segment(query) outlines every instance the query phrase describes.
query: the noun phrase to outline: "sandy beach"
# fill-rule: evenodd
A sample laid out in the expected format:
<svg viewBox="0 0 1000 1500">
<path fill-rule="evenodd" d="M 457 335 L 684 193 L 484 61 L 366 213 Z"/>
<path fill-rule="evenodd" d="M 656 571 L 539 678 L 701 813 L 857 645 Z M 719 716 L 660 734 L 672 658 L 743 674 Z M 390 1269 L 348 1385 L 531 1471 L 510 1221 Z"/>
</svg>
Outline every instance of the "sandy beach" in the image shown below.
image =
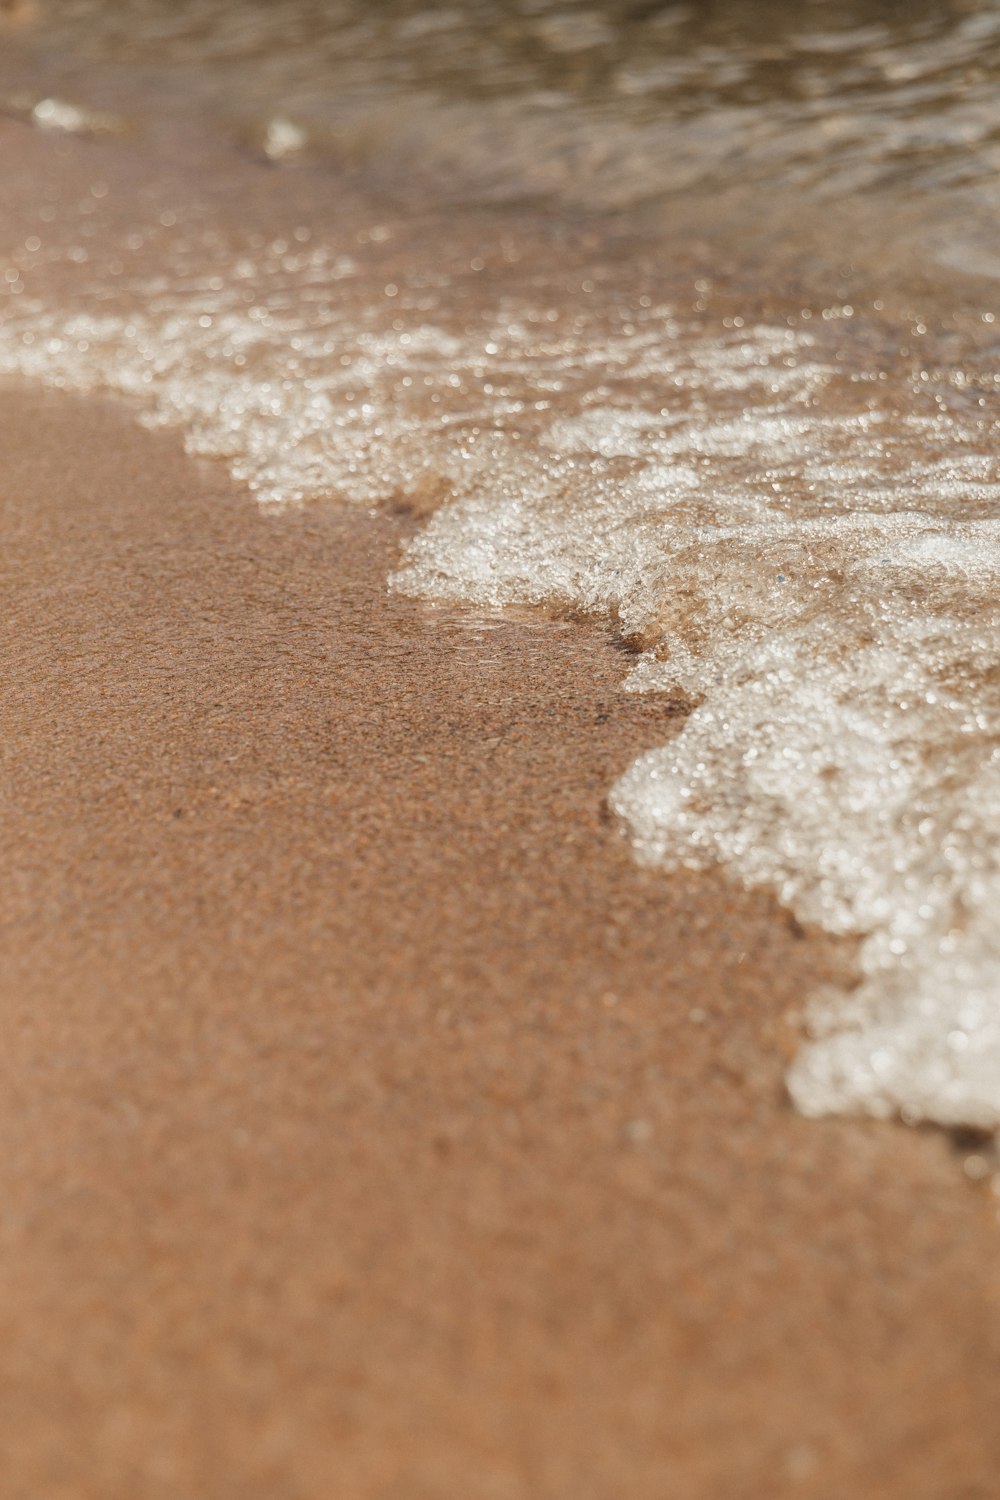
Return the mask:
<svg viewBox="0 0 1000 1500">
<path fill-rule="evenodd" d="M 748 1500 L 789 1495 L 828 1500 L 991 1500 L 999 1464 L 1000 1279 L 996 1198 L 963 1178 L 961 1153 L 943 1133 L 795 1117 L 783 1096 L 782 1067 L 797 1038 L 789 1012 L 812 985 L 850 969 L 850 950 L 795 929 L 773 903 L 712 878 L 641 871 L 603 808 L 606 789 L 633 755 L 669 736 L 678 705 L 621 695 L 622 649 L 600 626 L 435 611 L 384 589 L 410 520 L 324 505 L 263 514 L 218 465 L 186 459 L 176 436 L 146 433 L 114 405 L 6 389 L 0 403 L 0 516 L 4 597 L 0 1296 L 0 1433 L 8 1500 Z"/>
</svg>

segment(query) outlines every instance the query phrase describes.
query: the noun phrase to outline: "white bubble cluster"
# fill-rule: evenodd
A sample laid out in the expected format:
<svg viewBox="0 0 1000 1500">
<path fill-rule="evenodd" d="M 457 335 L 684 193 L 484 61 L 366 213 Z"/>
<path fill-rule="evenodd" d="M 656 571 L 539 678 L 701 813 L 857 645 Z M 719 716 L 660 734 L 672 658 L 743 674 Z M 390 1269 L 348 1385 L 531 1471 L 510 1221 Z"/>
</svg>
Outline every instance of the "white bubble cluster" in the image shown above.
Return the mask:
<svg viewBox="0 0 1000 1500">
<path fill-rule="evenodd" d="M 549 444 L 564 454 L 645 454 L 645 468 L 615 481 L 592 460 L 577 481 L 565 470 L 509 475 L 489 494 L 478 491 L 439 514 L 416 542 L 398 582 L 409 589 L 488 602 L 550 602 L 605 613 L 646 645 L 629 678 L 630 689 L 680 691 L 697 704 L 675 741 L 638 759 L 610 795 L 641 859 L 669 868 L 721 866 L 747 885 L 772 888 L 801 921 L 859 939 L 860 982 L 850 996 L 816 997 L 811 1006 L 812 1039 L 789 1072 L 791 1095 L 804 1113 L 854 1112 L 992 1129 L 1000 1124 L 1000 725 L 1000 522 L 987 434 L 950 414 L 929 423 L 934 443 L 949 456 L 928 465 L 925 418 L 871 411 L 859 419 L 819 408 L 804 416 L 783 409 L 780 402 L 749 407 L 733 422 L 688 417 L 661 430 L 640 411 L 593 410 L 583 422 L 553 424 Z M 719 388 L 731 378 L 724 352 L 715 347 Z M 776 477 L 769 498 L 753 459 Z"/>
<path fill-rule="evenodd" d="M 642 859 L 668 867 L 722 867 L 747 885 L 773 888 L 800 920 L 858 939 L 859 984 L 852 993 L 812 1004 L 813 1038 L 790 1071 L 792 1097 L 805 1112 L 856 1111 L 988 1128 L 1000 1125 L 1000 696 L 1000 493 L 993 428 L 968 378 L 875 379 L 859 341 L 853 368 L 842 368 L 843 331 L 812 333 L 803 326 L 688 321 L 649 299 L 624 322 L 610 304 L 540 306 L 510 293 L 477 321 L 453 317 L 446 291 L 352 290 L 359 268 L 344 252 L 272 248 L 276 274 L 240 257 L 207 279 L 175 274 L 84 314 L 24 292 L 0 328 L 0 370 L 76 390 L 110 389 L 140 402 L 147 421 L 181 426 L 190 450 L 223 458 L 266 504 L 334 493 L 366 504 L 414 497 L 433 516 L 411 546 L 393 586 L 425 597 L 591 611 L 609 618 L 640 648 L 626 688 L 682 693 L 694 706 L 677 738 L 637 760 L 610 796 Z"/>
</svg>

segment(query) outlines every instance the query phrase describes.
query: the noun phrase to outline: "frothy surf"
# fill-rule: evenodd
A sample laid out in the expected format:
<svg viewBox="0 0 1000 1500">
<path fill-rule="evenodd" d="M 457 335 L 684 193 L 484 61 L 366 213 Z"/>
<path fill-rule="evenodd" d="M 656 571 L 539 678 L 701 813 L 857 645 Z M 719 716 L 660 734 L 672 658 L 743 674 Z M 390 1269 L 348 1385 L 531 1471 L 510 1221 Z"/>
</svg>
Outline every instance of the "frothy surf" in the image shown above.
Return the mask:
<svg viewBox="0 0 1000 1500">
<path fill-rule="evenodd" d="M 850 418 L 836 412 L 836 378 L 807 358 L 792 381 L 772 382 L 768 363 L 787 336 L 752 330 L 733 351 L 716 343 L 673 365 L 673 380 L 699 382 L 714 359 L 710 386 L 736 381 L 747 402 L 738 421 L 721 423 L 691 412 L 657 435 L 655 414 L 603 408 L 577 424 L 556 424 L 548 442 L 587 473 L 570 506 L 552 502 L 553 467 L 514 494 L 476 493 L 441 512 L 415 544 L 397 587 L 491 602 L 547 602 L 605 612 L 646 646 L 626 685 L 634 691 L 678 690 L 697 704 L 675 741 L 640 758 L 610 795 L 641 859 L 668 867 L 721 865 L 749 886 L 770 886 L 801 920 L 859 939 L 860 984 L 850 996 L 816 998 L 809 1014 L 814 1037 L 790 1071 L 792 1098 L 805 1113 L 854 1112 L 992 1129 L 1000 1123 L 1000 942 L 995 915 L 1000 894 L 1000 614 L 1000 530 L 993 463 L 980 452 L 985 433 L 950 416 L 897 415 L 878 408 Z M 597 456 L 632 455 L 642 448 L 643 464 L 623 480 L 601 474 Z M 807 474 L 808 501 L 782 494 Z M 944 456 L 929 466 L 922 455 L 929 440 Z"/>
<path fill-rule="evenodd" d="M 666 868 L 719 866 L 746 885 L 771 888 L 801 921 L 856 940 L 859 981 L 851 992 L 812 997 L 807 1040 L 788 1076 L 793 1099 L 805 1113 L 855 1112 L 998 1130 L 1000 1125 L 1000 565 L 1000 488 L 992 356 L 970 330 L 890 317 L 879 302 L 810 306 L 722 293 L 618 270 L 561 269 L 501 255 L 471 292 L 430 254 L 377 258 L 390 230 L 348 221 L 342 236 L 301 223 L 278 238 L 182 228 L 151 199 L 115 234 L 98 224 L 109 198 L 103 174 L 76 213 L 49 211 L 6 259 L 0 374 L 82 392 L 111 391 L 135 403 L 144 421 L 180 427 L 191 452 L 221 458 L 264 504 L 278 506 L 334 495 L 367 507 L 402 500 L 428 518 L 390 584 L 424 598 L 604 615 L 636 649 L 625 690 L 679 694 L 690 708 L 679 734 L 626 769 L 609 796 L 640 859 Z M 842 92 L 865 88 L 880 119 L 887 89 L 916 129 L 908 87 L 933 73 L 935 27 L 925 23 L 895 52 L 884 33 L 844 41 Z M 19 114 L 61 148 L 104 150 L 95 119 L 48 92 Z M 985 94 L 948 83 L 937 119 L 968 143 L 994 138 Z M 298 119 L 265 112 L 264 160 L 299 160 L 313 137 Z M 765 115 L 783 144 L 775 172 L 785 180 L 798 144 L 784 104 L 749 91 L 739 107 Z M 630 195 L 647 173 L 623 179 L 613 151 L 574 177 L 591 207 L 610 201 L 592 178 Z M 958 70 L 996 21 L 977 13 L 955 24 L 949 67 Z M 630 52 L 613 65 L 629 99 L 675 88 L 667 76 L 638 75 Z M 799 83 L 824 49 L 819 34 L 792 56 Z M 559 155 L 518 150 L 517 197 L 527 169 Z M 586 84 L 583 122 L 608 142 Z M 825 93 L 814 123 L 825 140 L 832 117 Z M 575 29 L 543 33 L 561 57 Z M 871 163 L 838 146 L 844 171 Z M 485 266 L 478 254 L 464 268 L 473 281 Z M 646 116 L 627 113 L 630 142 Z M 769 73 L 763 41 L 753 69 Z M 111 12 L 82 4 L 76 18 Z M 448 240 L 441 220 L 427 243 Z M 460 90 L 448 108 L 472 108 Z"/>
<path fill-rule="evenodd" d="M 790 1091 L 804 1112 L 855 1111 L 993 1128 L 1000 1118 L 1000 681 L 1000 476 L 990 452 L 995 429 L 970 376 L 916 374 L 892 380 L 864 355 L 844 374 L 832 337 L 793 317 L 783 324 L 721 327 L 642 298 L 624 321 L 508 304 L 475 337 L 438 326 L 434 298 L 403 291 L 395 318 L 353 315 L 335 287 L 358 269 L 344 253 L 278 245 L 282 282 L 268 299 L 262 266 L 237 259 L 205 284 L 150 285 L 130 314 L 60 312 L 24 295 L 0 334 L 0 370 L 76 390 L 108 389 L 142 401 L 147 420 L 182 425 L 191 451 L 219 456 L 268 504 L 333 492 L 370 505 L 431 487 L 444 502 L 412 545 L 392 586 L 427 597 L 601 612 L 641 647 L 626 688 L 681 693 L 695 706 L 676 739 L 636 761 L 610 793 L 640 859 L 668 867 L 721 865 L 749 886 L 770 886 L 801 920 L 859 939 L 860 984 L 852 993 L 813 1002 L 814 1038 L 791 1068 Z M 308 288 L 321 286 L 306 320 L 301 313 Z"/>
</svg>

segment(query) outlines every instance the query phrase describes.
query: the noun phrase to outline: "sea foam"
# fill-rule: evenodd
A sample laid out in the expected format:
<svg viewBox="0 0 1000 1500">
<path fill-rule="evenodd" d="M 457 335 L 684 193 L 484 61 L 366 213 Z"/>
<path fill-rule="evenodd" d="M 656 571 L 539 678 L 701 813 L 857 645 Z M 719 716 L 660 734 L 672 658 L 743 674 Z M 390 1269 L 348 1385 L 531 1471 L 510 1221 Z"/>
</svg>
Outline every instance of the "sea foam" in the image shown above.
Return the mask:
<svg viewBox="0 0 1000 1500">
<path fill-rule="evenodd" d="M 414 497 L 434 514 L 409 547 L 391 586 L 424 597 L 603 614 L 637 649 L 626 690 L 682 694 L 692 708 L 676 738 L 641 757 L 612 787 L 609 797 L 641 860 L 668 868 L 720 866 L 747 886 L 772 888 L 799 920 L 857 940 L 859 983 L 851 993 L 813 998 L 810 1037 L 789 1073 L 790 1093 L 803 1112 L 857 1111 L 993 1129 L 1000 1121 L 1000 621 L 1000 491 L 984 399 L 992 378 L 899 368 L 892 376 L 866 351 L 882 337 L 849 309 L 833 309 L 827 324 L 686 316 L 648 296 L 623 311 L 614 299 L 555 303 L 526 284 L 462 320 L 449 311 L 447 289 L 391 287 L 391 303 L 351 289 L 359 268 L 348 252 L 280 245 L 269 250 L 271 270 L 238 257 L 207 279 L 168 275 L 79 313 L 25 288 L 0 327 L 0 371 L 75 390 L 109 389 L 137 401 L 146 421 L 181 426 L 191 451 L 224 458 L 265 504 L 285 504 L 331 493 L 367 505 Z"/>
</svg>

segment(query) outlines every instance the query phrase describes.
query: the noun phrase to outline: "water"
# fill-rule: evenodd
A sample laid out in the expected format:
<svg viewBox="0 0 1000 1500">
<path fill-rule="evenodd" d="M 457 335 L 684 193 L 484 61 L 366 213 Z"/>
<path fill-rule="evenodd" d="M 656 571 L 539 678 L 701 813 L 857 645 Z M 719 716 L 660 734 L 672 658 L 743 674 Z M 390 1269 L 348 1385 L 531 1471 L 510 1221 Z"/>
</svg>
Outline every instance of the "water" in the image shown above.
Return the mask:
<svg viewBox="0 0 1000 1500">
<path fill-rule="evenodd" d="M 146 420 L 180 427 L 192 452 L 223 458 L 264 504 L 279 507 L 336 495 L 366 508 L 405 502 L 426 520 L 390 586 L 432 599 L 606 615 L 636 650 L 625 691 L 670 693 L 691 708 L 680 734 L 628 768 L 609 796 L 639 859 L 668 868 L 720 866 L 746 885 L 770 887 L 799 919 L 856 940 L 859 982 L 851 993 L 811 997 L 808 1039 L 789 1075 L 791 1095 L 805 1113 L 863 1112 L 993 1130 L 1000 1125 L 1000 938 L 992 914 L 1000 898 L 1000 545 L 995 258 L 989 235 L 1000 146 L 1000 13 L 985 5 L 462 6 L 99 4 L 78 0 L 12 25 L 0 70 L 8 138 L 47 170 L 15 182 L 6 207 L 0 373 L 76 390 L 115 390 Z"/>
<path fill-rule="evenodd" d="M 587 209 L 631 206 L 681 191 L 710 191 L 738 180 L 763 192 L 801 193 L 824 201 L 905 181 L 928 188 L 992 181 L 998 164 L 1000 13 L 984 0 L 871 4 L 817 0 L 716 0 L 712 3 L 555 3 L 551 0 L 466 0 L 461 6 L 393 0 L 374 7 L 361 0 L 294 0 L 233 6 L 226 0 L 64 0 L 43 4 L 38 26 L 19 28 L 21 44 L 49 85 L 69 94 L 102 94 L 142 108 L 186 113 L 282 157 L 304 151 L 361 170 L 366 179 L 410 199 L 445 193 L 453 200 L 519 202 L 544 195 Z"/>
</svg>

